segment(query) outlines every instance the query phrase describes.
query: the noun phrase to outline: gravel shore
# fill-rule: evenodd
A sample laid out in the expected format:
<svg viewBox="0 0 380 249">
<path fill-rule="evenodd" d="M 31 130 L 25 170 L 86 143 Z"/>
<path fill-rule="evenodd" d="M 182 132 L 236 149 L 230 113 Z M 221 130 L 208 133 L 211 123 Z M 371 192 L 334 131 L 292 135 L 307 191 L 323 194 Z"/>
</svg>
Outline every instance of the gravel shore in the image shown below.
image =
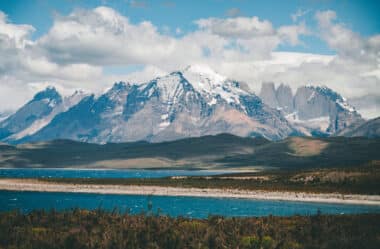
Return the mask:
<svg viewBox="0 0 380 249">
<path fill-rule="evenodd" d="M 88 193 L 110 194 L 133 195 L 147 195 L 170 196 L 185 196 L 202 197 L 225 198 L 239 198 L 263 200 L 294 201 L 307 202 L 349 204 L 364 205 L 376 205 L 380 206 L 380 195 L 358 195 L 354 194 L 322 193 L 283 192 L 277 191 L 263 191 L 259 190 L 255 191 L 249 190 L 232 189 L 198 188 L 165 187 L 159 186 L 144 186 L 122 185 L 106 185 L 84 184 L 72 184 L 47 182 L 31 179 L 0 179 L 0 190 L 17 191 L 57 192 Z"/>
</svg>

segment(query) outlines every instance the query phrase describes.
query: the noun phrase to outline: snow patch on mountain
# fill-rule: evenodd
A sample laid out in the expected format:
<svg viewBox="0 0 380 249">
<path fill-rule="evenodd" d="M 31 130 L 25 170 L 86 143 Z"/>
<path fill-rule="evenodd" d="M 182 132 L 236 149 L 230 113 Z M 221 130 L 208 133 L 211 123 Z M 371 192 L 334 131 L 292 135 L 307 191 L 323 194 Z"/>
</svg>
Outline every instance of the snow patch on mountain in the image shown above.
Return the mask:
<svg viewBox="0 0 380 249">
<path fill-rule="evenodd" d="M 174 73 L 167 76 L 158 78 L 157 81 L 157 86 L 160 90 L 160 97 L 161 101 L 168 104 L 168 105 L 172 105 L 177 103 L 179 98 L 183 93 L 184 91 L 183 87 L 180 83 L 181 79 L 179 75 Z M 152 95 L 152 93 L 149 94 Z"/>
<path fill-rule="evenodd" d="M 330 125 L 330 118 L 329 116 L 325 116 L 304 120 L 298 118 L 297 112 L 295 112 L 285 116 L 285 117 L 289 122 L 298 127 L 303 127 L 308 129 L 304 130 L 307 134 L 308 135 L 312 136 L 311 131 L 313 130 L 317 130 L 317 131 L 325 133 Z"/>
<path fill-rule="evenodd" d="M 0 113 L 0 122 L 7 119 L 11 114 L 9 113 Z"/>
<path fill-rule="evenodd" d="M 193 86 L 195 90 L 203 95 L 206 95 L 209 100 L 209 105 L 214 105 L 218 97 L 226 101 L 227 103 L 232 104 L 240 105 L 240 96 L 249 94 L 246 91 L 240 88 L 238 83 L 234 81 L 230 80 L 223 76 L 213 71 L 209 66 L 205 65 L 194 65 L 186 67 L 182 73 L 188 82 Z"/>
<path fill-rule="evenodd" d="M 307 100 L 309 102 L 311 102 L 315 97 L 315 91 L 313 91 Z"/>
<path fill-rule="evenodd" d="M 355 108 L 348 103 L 345 98 L 340 99 L 342 100 L 338 99 L 337 98 L 336 103 L 342 108 L 350 112 L 354 112 L 356 111 Z"/>
</svg>

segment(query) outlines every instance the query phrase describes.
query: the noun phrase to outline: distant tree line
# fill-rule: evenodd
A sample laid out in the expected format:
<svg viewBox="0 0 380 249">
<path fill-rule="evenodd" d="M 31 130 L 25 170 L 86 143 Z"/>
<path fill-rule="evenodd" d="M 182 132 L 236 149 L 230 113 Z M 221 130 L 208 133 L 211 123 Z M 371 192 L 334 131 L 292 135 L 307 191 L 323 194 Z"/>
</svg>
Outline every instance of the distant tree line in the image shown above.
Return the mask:
<svg viewBox="0 0 380 249">
<path fill-rule="evenodd" d="M 120 214 L 116 209 L 111 212 L 107 212 L 101 209 L 93 210 L 73 209 L 60 212 L 55 210 L 47 211 L 40 210 L 24 214 L 18 211 L 0 213 L 0 248 L 36 248 L 40 249 L 49 248 L 65 248 L 69 249 L 94 248 L 127 248 L 131 249 L 140 248 L 166 248 L 170 249 L 181 248 L 195 248 L 204 249 L 208 248 L 265 249 L 275 249 L 279 248 L 290 249 L 322 249 L 326 248 L 341 249 L 359 248 L 364 249 L 380 249 L 380 214 L 342 215 L 326 215 L 320 214 L 309 216 L 276 217 L 272 216 L 245 218 L 225 218 L 217 216 L 211 216 L 207 219 L 173 218 L 156 214 L 150 212 L 138 215 Z"/>
<path fill-rule="evenodd" d="M 366 194 L 375 195 L 380 195 L 380 160 L 370 164 L 352 168 L 332 169 L 294 170 L 296 171 L 280 170 L 275 170 L 260 172 L 247 173 L 227 174 L 219 176 L 197 176 L 181 178 L 170 177 L 166 178 L 124 178 L 120 179 L 114 178 L 42 178 L 38 180 L 52 182 L 78 184 L 132 185 L 165 186 L 175 187 L 216 188 L 220 189 L 224 188 L 254 190 L 307 192 L 318 193 Z"/>
</svg>

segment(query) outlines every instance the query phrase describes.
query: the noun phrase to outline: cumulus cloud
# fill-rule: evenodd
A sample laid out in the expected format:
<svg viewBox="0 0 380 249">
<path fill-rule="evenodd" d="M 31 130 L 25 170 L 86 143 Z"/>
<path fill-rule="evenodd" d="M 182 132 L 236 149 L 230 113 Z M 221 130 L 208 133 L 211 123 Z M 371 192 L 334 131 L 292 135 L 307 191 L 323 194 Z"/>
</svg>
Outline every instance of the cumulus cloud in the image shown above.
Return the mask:
<svg viewBox="0 0 380 249">
<path fill-rule="evenodd" d="M 349 59 L 353 60 L 366 62 L 371 63 L 380 63 L 380 35 L 377 35 L 366 38 L 363 38 L 358 34 L 345 27 L 345 25 L 340 23 L 336 23 L 335 21 L 337 17 L 334 11 L 329 10 L 322 12 L 316 12 L 316 18 L 319 25 L 321 38 L 325 40 L 329 46 L 333 49 L 344 59 Z"/>
<path fill-rule="evenodd" d="M 7 17 L 4 13 L 0 11 L 0 41 L 2 46 L 0 47 L 5 48 L 9 48 L 13 47 L 20 48 L 24 48 L 27 44 L 28 40 L 27 39 L 30 34 L 35 30 L 33 26 L 29 25 L 17 25 L 10 23 L 9 22 Z"/>
<path fill-rule="evenodd" d="M 128 19 L 110 8 L 104 7 L 99 7 L 93 10 L 76 10 L 68 16 L 61 17 L 57 17 L 48 33 L 39 40 L 38 44 L 52 60 L 62 64 L 73 63 L 86 63 L 102 65 L 113 64 L 145 64 L 148 60 L 160 60 L 175 50 L 175 40 L 168 36 L 160 35 L 155 27 L 152 23 L 145 21 L 135 25 L 130 23 Z"/>
<path fill-rule="evenodd" d="M 306 84 L 324 84 L 342 93 L 347 97 L 374 92 L 380 94 L 379 59 L 380 36 L 363 37 L 347 28 L 344 24 L 340 23 L 334 11 L 317 12 L 315 16 L 320 31 L 312 34 L 305 22 L 296 22 L 290 25 L 276 27 L 268 20 L 262 20 L 257 17 L 206 18 L 193 21 L 197 26 L 196 30 L 186 33 L 179 30 L 182 36 L 175 36 L 167 32 L 161 33 L 162 27 L 157 27 L 149 21 L 134 23 L 113 9 L 104 6 L 89 10 L 76 10 L 66 16 L 55 16 L 53 24 L 46 34 L 35 40 L 31 40 L 30 35 L 36 29 L 29 25 L 17 25 L 10 22 L 4 13 L 0 12 L 0 104 L 10 101 L 14 103 L 8 104 L 7 109 L 19 106 L 22 99 L 26 101 L 35 91 L 47 85 L 53 85 L 65 92 L 80 88 L 90 91 L 100 92 L 116 81 L 125 80 L 135 82 L 142 82 L 194 63 L 207 64 L 220 73 L 232 78 L 246 82 L 255 92 L 259 89 L 262 81 L 284 82 L 290 84 L 293 88 Z M 303 36 L 317 35 L 330 47 L 336 51 L 336 55 L 324 55 L 277 51 L 281 44 L 293 46 L 303 44 Z M 111 66 L 126 67 L 130 65 L 145 65 L 142 70 L 132 73 L 112 75 L 104 71 Z M 12 88 L 17 97 L 12 101 L 11 96 Z M 299 12 L 294 18 L 295 22 L 303 13 Z"/>
<path fill-rule="evenodd" d="M 36 30 L 32 25 L 26 25 L 12 24 L 4 13 L 0 11 L 0 107 L 0 111 L 17 108 L 28 100 L 37 91 L 42 88 L 39 86 L 53 85 L 65 92 L 79 88 L 94 90 L 100 86 L 94 87 L 94 82 L 98 83 L 107 78 L 102 73 L 102 67 L 85 63 L 73 63 L 62 65 L 50 59 L 39 45 L 39 41 L 31 41 L 30 36 Z"/>
<path fill-rule="evenodd" d="M 261 20 L 257 17 L 237 17 L 235 18 L 228 18 L 224 19 L 220 18 L 214 18 L 200 19 L 195 22 L 198 26 L 203 31 L 220 37 L 226 39 L 233 48 L 238 48 L 242 52 L 239 56 L 243 57 L 247 54 L 250 59 L 263 59 L 269 57 L 271 52 L 277 48 L 280 44 L 287 43 L 293 45 L 297 45 L 299 42 L 299 36 L 308 34 L 308 31 L 304 23 L 286 26 L 280 26 L 278 29 L 274 28 L 271 22 L 267 20 Z"/>
<path fill-rule="evenodd" d="M 274 35 L 275 31 L 270 21 L 265 20 L 261 20 L 257 17 L 238 17 L 236 18 L 226 18 L 228 19 L 214 18 L 200 19 L 195 22 L 201 29 L 205 29 L 210 31 L 212 33 L 224 37 L 245 38 L 249 38 L 263 36 L 267 36 Z"/>
</svg>

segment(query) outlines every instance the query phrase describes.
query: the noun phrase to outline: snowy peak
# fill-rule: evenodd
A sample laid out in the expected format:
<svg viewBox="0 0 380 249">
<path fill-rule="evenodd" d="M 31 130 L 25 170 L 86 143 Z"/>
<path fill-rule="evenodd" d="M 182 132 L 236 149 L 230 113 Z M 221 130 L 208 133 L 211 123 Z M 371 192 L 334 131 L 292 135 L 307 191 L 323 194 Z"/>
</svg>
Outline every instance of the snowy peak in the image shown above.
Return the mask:
<svg viewBox="0 0 380 249">
<path fill-rule="evenodd" d="M 355 108 L 349 104 L 348 103 L 345 98 L 340 95 L 340 94 L 325 86 L 311 86 L 309 85 L 305 87 L 313 91 L 312 92 L 309 97 L 307 101 L 312 101 L 315 97 L 317 93 L 336 103 L 341 108 L 346 111 L 351 112 L 356 112 Z"/>
<path fill-rule="evenodd" d="M 207 65 L 195 64 L 197 65 L 191 65 L 185 68 L 182 72 L 189 81 L 189 82 L 194 83 L 207 83 L 207 85 L 217 85 L 224 84 L 222 83 L 228 79 L 225 76 L 221 75 L 216 72 L 210 67 Z M 195 76 L 194 81 L 190 79 Z"/>
<path fill-rule="evenodd" d="M 184 93 L 188 90 L 192 90 L 192 89 L 189 84 L 184 78 L 181 72 L 174 72 L 170 74 L 163 77 L 157 78 L 155 82 L 155 86 L 159 89 L 159 92 L 160 100 L 165 103 L 170 104 L 175 104 Z"/>
<path fill-rule="evenodd" d="M 121 81 L 119 82 L 115 82 L 113 86 L 107 91 L 110 92 L 121 92 L 129 90 L 131 88 L 131 84 L 130 83 L 126 83 L 126 82 Z"/>
<path fill-rule="evenodd" d="M 66 111 L 80 102 L 86 95 L 83 91 L 76 91 L 71 96 L 63 97 L 60 95 L 54 87 L 47 87 L 46 89 L 37 93 L 31 101 L 30 101 L 7 119 L 0 123 L 1 128 L 7 131 L 7 138 L 2 138 L 6 141 L 18 140 L 31 135 L 39 131 L 50 123 L 56 115 Z"/>
<path fill-rule="evenodd" d="M 32 101 L 48 100 L 52 100 L 61 101 L 62 99 L 61 95 L 59 94 L 55 88 L 56 87 L 49 86 L 44 90 L 39 92 L 34 96 Z"/>
<path fill-rule="evenodd" d="M 133 87 L 131 84 L 123 82 L 116 82 L 107 92 L 103 94 L 103 96 L 112 101 L 119 104 L 124 103 L 129 92 L 132 88 Z"/>
<path fill-rule="evenodd" d="M 54 107 L 62 102 L 62 97 L 57 91 L 55 88 L 56 87 L 49 86 L 44 90 L 37 93 L 33 98 L 31 102 L 38 102 L 40 101 L 48 105 L 50 106 L 48 107 L 54 108 Z"/>
<path fill-rule="evenodd" d="M 219 74 L 212 70 L 209 66 L 203 65 L 193 65 L 187 67 L 182 73 L 184 77 L 194 88 L 198 92 L 204 96 L 211 102 L 208 103 L 215 103 L 216 100 L 220 98 L 230 104 L 240 105 L 240 96 L 244 95 L 248 95 L 248 92 L 240 88 L 240 86 L 238 82 L 231 80 L 224 76 Z"/>
</svg>

